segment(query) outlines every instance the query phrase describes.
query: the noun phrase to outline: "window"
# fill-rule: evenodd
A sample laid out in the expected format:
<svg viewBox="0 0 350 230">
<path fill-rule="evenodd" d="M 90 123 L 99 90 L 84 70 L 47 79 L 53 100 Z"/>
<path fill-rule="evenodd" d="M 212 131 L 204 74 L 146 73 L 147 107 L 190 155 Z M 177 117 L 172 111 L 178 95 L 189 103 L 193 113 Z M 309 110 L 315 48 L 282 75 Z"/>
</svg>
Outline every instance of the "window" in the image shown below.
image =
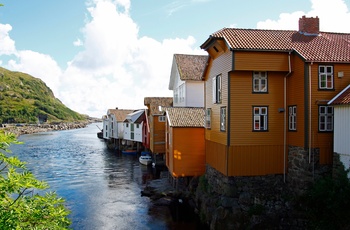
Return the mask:
<svg viewBox="0 0 350 230">
<path fill-rule="evenodd" d="M 319 68 L 319 88 L 322 89 L 333 89 L 333 66 L 320 65 Z"/>
<path fill-rule="evenodd" d="M 331 106 L 319 106 L 319 131 L 324 132 L 334 131 L 333 130 L 333 107 Z"/>
<path fill-rule="evenodd" d="M 166 118 L 165 120 L 165 116 L 159 116 L 158 119 L 159 122 L 165 122 Z"/>
<path fill-rule="evenodd" d="M 185 89 L 184 84 L 183 84 L 179 86 L 179 102 L 184 102 L 185 94 Z"/>
<path fill-rule="evenodd" d="M 295 131 L 296 129 L 296 106 L 289 106 L 289 130 L 291 131 Z"/>
<path fill-rule="evenodd" d="M 211 109 L 209 108 L 206 109 L 205 122 L 205 127 L 208 129 L 212 128 L 211 127 Z"/>
<path fill-rule="evenodd" d="M 226 107 L 221 107 L 220 110 L 220 131 L 226 131 Z"/>
<path fill-rule="evenodd" d="M 213 89 L 212 87 L 213 93 L 212 91 L 213 95 L 213 103 L 221 103 L 222 97 L 222 82 L 221 75 L 217 75 L 219 76 L 213 77 L 212 82 L 213 80 Z"/>
<path fill-rule="evenodd" d="M 134 124 L 130 124 L 130 132 L 131 130 L 130 135 L 130 137 L 133 141 L 134 137 Z"/>
<path fill-rule="evenodd" d="M 267 73 L 265 72 L 253 72 L 253 92 L 267 92 Z"/>
<path fill-rule="evenodd" d="M 174 102 L 177 103 L 179 102 L 178 96 L 179 98 L 178 93 L 178 89 L 177 87 L 174 91 Z"/>
<path fill-rule="evenodd" d="M 267 131 L 268 127 L 267 123 L 268 109 L 265 105 L 264 107 L 253 107 L 253 130 L 256 131 Z"/>
</svg>

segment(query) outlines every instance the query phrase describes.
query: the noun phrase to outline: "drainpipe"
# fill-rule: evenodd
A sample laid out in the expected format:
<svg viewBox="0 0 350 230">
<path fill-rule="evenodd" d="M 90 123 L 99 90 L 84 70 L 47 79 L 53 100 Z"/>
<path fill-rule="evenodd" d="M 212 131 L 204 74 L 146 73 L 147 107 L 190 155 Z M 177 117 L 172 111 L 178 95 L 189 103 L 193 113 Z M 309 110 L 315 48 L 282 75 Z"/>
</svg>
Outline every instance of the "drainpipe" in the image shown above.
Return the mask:
<svg viewBox="0 0 350 230">
<path fill-rule="evenodd" d="M 283 140 L 284 162 L 284 167 L 283 171 L 284 177 L 284 184 L 286 181 L 286 155 L 287 151 L 286 147 L 287 143 L 287 110 L 287 91 L 286 93 L 287 87 L 287 78 L 291 73 L 291 52 L 289 52 L 288 55 L 288 73 L 285 75 L 284 80 L 284 118 L 284 136 Z"/>
<path fill-rule="evenodd" d="M 311 163 L 311 151 L 312 145 L 311 141 L 312 125 L 311 121 L 312 117 L 312 102 L 311 104 L 312 96 L 312 85 L 311 87 L 312 68 L 313 62 L 311 62 L 311 64 L 309 66 L 309 134 L 308 132 L 309 138 L 309 163 Z"/>
</svg>

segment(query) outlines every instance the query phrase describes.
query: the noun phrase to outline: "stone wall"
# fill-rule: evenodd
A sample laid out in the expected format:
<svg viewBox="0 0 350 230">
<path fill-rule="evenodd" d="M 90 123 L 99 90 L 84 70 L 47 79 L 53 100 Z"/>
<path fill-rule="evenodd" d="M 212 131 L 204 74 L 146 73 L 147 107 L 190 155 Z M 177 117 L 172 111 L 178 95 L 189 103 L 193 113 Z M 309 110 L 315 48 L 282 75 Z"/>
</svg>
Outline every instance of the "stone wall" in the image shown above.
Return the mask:
<svg viewBox="0 0 350 230">
<path fill-rule="evenodd" d="M 319 160 L 319 149 L 317 148 L 311 149 L 311 153 L 309 156 L 309 149 L 305 149 L 301 147 L 289 146 L 288 157 L 288 174 L 287 179 L 288 187 L 298 195 L 302 194 L 312 185 L 315 180 L 328 174 L 330 175 L 332 170 L 331 166 L 327 165 L 320 165 Z"/>
<path fill-rule="evenodd" d="M 284 181 L 283 175 L 274 175 L 250 177 L 227 177 L 207 164 L 206 175 L 201 177 L 196 192 L 195 199 L 201 219 L 210 226 L 210 229 L 246 229 L 259 227 L 268 229 L 277 227 L 296 226 L 296 229 L 305 227 L 305 223 L 294 218 L 292 208 L 293 204 L 292 195 Z"/>
</svg>

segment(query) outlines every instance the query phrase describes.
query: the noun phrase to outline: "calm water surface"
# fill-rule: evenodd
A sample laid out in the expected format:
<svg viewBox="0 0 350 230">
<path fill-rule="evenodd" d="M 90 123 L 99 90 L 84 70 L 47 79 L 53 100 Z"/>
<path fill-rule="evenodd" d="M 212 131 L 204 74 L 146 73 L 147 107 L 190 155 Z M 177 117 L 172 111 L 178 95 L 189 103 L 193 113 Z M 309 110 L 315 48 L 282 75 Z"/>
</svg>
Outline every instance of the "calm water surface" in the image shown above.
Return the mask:
<svg viewBox="0 0 350 230">
<path fill-rule="evenodd" d="M 174 223 L 171 219 L 170 210 L 166 207 L 154 207 L 148 197 L 141 197 L 140 193 L 148 179 L 155 178 L 155 169 L 141 165 L 136 156 L 128 156 L 119 154 L 107 150 L 104 142 L 97 138 L 96 133 L 99 131 L 94 123 L 85 128 L 73 130 L 51 132 L 20 136 L 19 140 L 25 143 L 21 145 L 15 145 L 11 147 L 13 154 L 18 156 L 23 161 L 27 162 L 27 168 L 31 170 L 38 179 L 48 181 L 50 189 L 55 191 L 66 200 L 67 207 L 71 210 L 72 228 L 77 229 L 184 229 L 191 229 L 192 224 Z"/>
</svg>

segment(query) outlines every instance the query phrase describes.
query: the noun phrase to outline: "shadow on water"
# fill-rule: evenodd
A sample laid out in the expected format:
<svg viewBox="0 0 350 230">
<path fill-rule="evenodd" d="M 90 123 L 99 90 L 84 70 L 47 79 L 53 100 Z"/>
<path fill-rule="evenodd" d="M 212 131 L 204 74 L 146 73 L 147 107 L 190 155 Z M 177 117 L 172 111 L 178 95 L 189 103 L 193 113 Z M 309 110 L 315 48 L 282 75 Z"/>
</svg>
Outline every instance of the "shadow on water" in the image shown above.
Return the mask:
<svg viewBox="0 0 350 230">
<path fill-rule="evenodd" d="M 137 156 L 131 156 L 108 150 L 105 143 L 96 137 L 96 124 L 92 124 L 85 128 L 81 129 L 51 132 L 20 136 L 19 140 L 25 144 L 12 146 L 10 150 L 23 161 L 27 162 L 27 168 L 32 171 L 37 178 L 48 182 L 51 190 L 55 191 L 66 200 L 66 205 L 71 211 L 72 229 L 153 229 L 199 229 L 196 217 L 184 203 L 173 204 L 169 207 L 161 206 L 155 206 L 148 197 L 141 197 L 141 192 L 148 181 L 159 178 L 159 170 L 139 164 Z"/>
</svg>

